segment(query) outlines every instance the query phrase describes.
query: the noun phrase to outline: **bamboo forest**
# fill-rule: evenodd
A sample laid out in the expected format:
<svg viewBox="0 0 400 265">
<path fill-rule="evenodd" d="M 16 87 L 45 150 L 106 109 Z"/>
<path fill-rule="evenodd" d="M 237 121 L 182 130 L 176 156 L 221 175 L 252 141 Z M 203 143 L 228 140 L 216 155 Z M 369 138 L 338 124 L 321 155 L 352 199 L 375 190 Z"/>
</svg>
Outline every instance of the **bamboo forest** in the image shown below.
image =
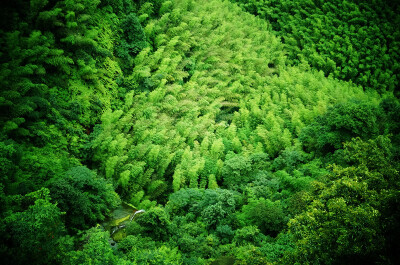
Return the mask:
<svg viewBox="0 0 400 265">
<path fill-rule="evenodd" d="M 0 7 L 0 264 L 133 265 L 137 264 L 286 265 L 400 264 L 400 2 L 391 0 L 1 0 Z"/>
</svg>

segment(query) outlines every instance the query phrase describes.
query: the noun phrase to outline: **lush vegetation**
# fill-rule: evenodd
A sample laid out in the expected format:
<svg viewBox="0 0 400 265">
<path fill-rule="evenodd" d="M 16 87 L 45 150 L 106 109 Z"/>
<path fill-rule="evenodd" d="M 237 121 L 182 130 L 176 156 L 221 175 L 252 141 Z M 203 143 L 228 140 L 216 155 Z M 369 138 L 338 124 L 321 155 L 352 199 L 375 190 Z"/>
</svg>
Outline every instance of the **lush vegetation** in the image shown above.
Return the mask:
<svg viewBox="0 0 400 265">
<path fill-rule="evenodd" d="M 364 87 L 371 87 L 378 90 L 394 90 L 398 93 L 400 78 L 400 52 L 399 47 L 400 35 L 398 30 L 400 7 L 397 1 L 378 1 L 374 0 L 362 1 L 357 0 L 351 1 L 336 0 L 324 1 L 319 0 L 315 1 L 267 0 L 230 0 L 238 3 L 247 11 L 269 21 L 272 28 L 283 41 L 288 55 L 288 64 L 297 65 L 306 62 L 316 69 L 324 71 L 326 76 L 330 75 L 339 79 L 353 82 Z"/>
<path fill-rule="evenodd" d="M 1 2 L 0 57 L 0 162 L 2 175 L 0 185 L 0 255 L 5 264 L 382 264 L 399 264 L 400 210 L 400 142 L 399 59 L 400 53 L 399 6 L 389 1 L 231 1 L 151 0 L 147 1 L 75 0 L 10 0 Z M 126 224 L 123 236 L 118 238 L 102 224 L 122 201 L 145 211 Z"/>
</svg>

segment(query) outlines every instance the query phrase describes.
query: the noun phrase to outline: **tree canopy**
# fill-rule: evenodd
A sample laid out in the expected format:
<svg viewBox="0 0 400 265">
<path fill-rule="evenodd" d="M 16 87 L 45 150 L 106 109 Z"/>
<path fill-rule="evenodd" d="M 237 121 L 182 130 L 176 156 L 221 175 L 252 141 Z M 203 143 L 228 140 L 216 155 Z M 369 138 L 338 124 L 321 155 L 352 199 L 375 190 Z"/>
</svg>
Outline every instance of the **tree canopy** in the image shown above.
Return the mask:
<svg viewBox="0 0 400 265">
<path fill-rule="evenodd" d="M 116 0 L 29 0 L 4 0 L 0 5 L 0 255 L 5 264 L 355 264 L 399 264 L 399 235 L 400 106 L 399 95 L 400 7 L 396 2 L 381 0 L 362 1 L 216 0 Z"/>
</svg>

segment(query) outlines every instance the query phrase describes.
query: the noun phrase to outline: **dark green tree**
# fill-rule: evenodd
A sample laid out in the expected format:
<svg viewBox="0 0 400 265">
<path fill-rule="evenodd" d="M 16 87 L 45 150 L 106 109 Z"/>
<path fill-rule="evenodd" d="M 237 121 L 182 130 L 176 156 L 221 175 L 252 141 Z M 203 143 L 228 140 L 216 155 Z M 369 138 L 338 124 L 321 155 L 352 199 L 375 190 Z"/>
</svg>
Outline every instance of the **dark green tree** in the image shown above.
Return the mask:
<svg viewBox="0 0 400 265">
<path fill-rule="evenodd" d="M 62 264 L 75 265 L 81 264 L 90 265 L 115 264 L 124 264 L 122 265 L 134 264 L 114 254 L 114 252 L 110 244 L 110 237 L 109 232 L 102 231 L 98 228 L 90 228 L 85 234 L 83 238 L 83 242 L 82 248 L 76 251 L 72 251 L 68 252 Z"/>
<path fill-rule="evenodd" d="M 316 190 L 314 199 L 306 211 L 298 215 L 289 222 L 289 232 L 294 235 L 297 241 L 295 250 L 283 259 L 285 264 L 304 263 L 311 261 L 317 261 L 321 264 L 346 264 L 380 262 L 388 264 L 395 264 L 400 260 L 397 253 L 398 243 L 394 238 L 398 234 L 400 222 L 399 223 L 398 205 L 394 202 L 399 200 L 398 164 L 391 152 L 391 144 L 388 138 L 380 136 L 374 140 L 364 141 L 358 138 L 346 144 L 344 152 L 345 160 L 352 165 L 343 167 L 334 164 L 326 184 L 319 182 L 315 183 Z"/>
<path fill-rule="evenodd" d="M 108 183 L 86 167 L 81 166 L 73 168 L 66 172 L 64 176 L 57 179 L 53 180 L 49 187 L 52 195 L 52 199 L 56 202 L 62 211 L 66 212 L 65 221 L 69 229 L 73 230 L 78 229 L 80 230 L 89 228 L 99 222 L 104 220 L 105 218 L 120 202 L 119 196 L 114 191 L 112 185 Z"/>
<path fill-rule="evenodd" d="M 147 46 L 146 37 L 142 27 L 135 13 L 130 13 L 121 21 L 120 28 L 122 32 L 119 43 L 116 47 L 116 54 L 121 60 L 121 64 L 124 70 L 132 69 L 133 65 L 133 59 L 141 50 Z"/>
<path fill-rule="evenodd" d="M 2 251 L 3 261 L 7 264 L 24 264 L 28 263 L 45 264 L 60 262 L 63 257 L 64 253 L 72 248 L 72 241 L 66 236 L 66 230 L 62 218 L 63 214 L 57 206 L 57 205 L 50 202 L 49 190 L 44 188 L 40 190 L 23 196 L 16 196 L 7 200 L 12 205 L 8 205 L 10 209 L 16 209 L 13 211 L 8 210 L 2 223 L 5 232 L 4 234 Z M 6 251 L 4 252 L 4 246 L 6 246 Z M 14 205 L 14 207 L 9 206 Z"/>
</svg>

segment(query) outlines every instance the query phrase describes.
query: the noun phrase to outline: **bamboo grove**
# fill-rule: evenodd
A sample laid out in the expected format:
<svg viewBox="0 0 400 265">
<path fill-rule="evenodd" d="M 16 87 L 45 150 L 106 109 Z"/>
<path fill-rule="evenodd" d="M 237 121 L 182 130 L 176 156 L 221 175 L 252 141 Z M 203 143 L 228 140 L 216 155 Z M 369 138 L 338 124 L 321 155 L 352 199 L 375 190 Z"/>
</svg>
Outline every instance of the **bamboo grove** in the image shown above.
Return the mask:
<svg viewBox="0 0 400 265">
<path fill-rule="evenodd" d="M 327 264 L 399 264 L 400 206 L 400 103 L 399 99 L 400 63 L 400 7 L 396 2 L 380 0 L 281 1 L 209 0 L 200 1 L 190 0 L 116 0 L 4 0 L 0 5 L 0 159 L 1 171 L 0 196 L 1 264 Z M 123 236 L 118 238 L 103 225 L 123 203 L 144 211 L 123 227 Z"/>
</svg>

